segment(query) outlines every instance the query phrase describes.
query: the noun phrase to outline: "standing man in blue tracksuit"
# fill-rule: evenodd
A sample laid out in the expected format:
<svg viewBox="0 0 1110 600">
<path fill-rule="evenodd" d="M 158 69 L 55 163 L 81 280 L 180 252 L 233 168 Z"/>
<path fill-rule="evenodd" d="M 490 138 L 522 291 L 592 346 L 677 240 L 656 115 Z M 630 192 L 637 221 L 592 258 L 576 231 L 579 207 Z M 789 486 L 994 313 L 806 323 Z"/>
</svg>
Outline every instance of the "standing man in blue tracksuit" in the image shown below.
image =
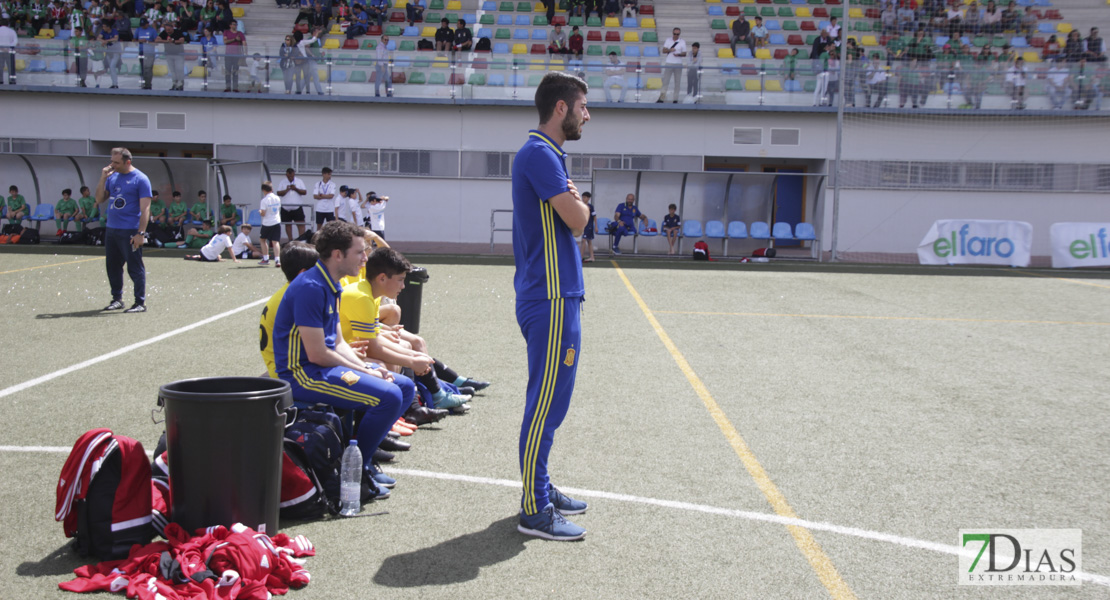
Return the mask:
<svg viewBox="0 0 1110 600">
<path fill-rule="evenodd" d="M 103 310 L 109 311 L 122 309 L 123 271 L 125 263 L 134 288 L 134 304 L 123 312 L 130 313 L 146 312 L 145 301 L 145 268 L 142 257 L 142 247 L 145 242 L 144 234 L 149 220 L 152 195 L 150 181 L 146 175 L 132 166 L 132 155 L 127 148 L 114 148 L 111 152 L 110 164 L 103 168 L 96 194 L 96 201 L 102 214 L 107 215 L 104 244 L 106 251 L 106 268 L 111 290 L 112 300 Z"/>
<path fill-rule="evenodd" d="M 581 234 L 589 219 L 590 209 L 568 177 L 562 145 L 568 140 L 580 139 L 583 126 L 590 118 L 586 105 L 587 86 L 582 80 L 558 71 L 546 75 L 534 95 L 540 123 L 515 156 L 512 175 L 513 215 L 513 245 L 516 270 L 514 280 L 517 320 L 527 345 L 529 374 L 519 448 L 523 490 L 518 531 L 548 540 L 566 541 L 584 538 L 586 531 L 563 516 L 586 512 L 587 504 L 564 495 L 551 485 L 547 470 L 548 458 L 555 431 L 566 415 L 573 390 L 581 343 L 580 314 L 584 293 L 581 257 L 574 237 Z"/>
</svg>

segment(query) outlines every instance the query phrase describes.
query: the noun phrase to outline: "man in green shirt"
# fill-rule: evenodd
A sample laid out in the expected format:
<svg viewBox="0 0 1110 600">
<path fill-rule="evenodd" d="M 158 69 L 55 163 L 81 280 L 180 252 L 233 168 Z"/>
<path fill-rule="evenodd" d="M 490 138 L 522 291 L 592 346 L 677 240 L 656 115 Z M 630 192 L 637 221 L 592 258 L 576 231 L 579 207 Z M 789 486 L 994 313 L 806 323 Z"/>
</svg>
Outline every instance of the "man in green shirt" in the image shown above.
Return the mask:
<svg viewBox="0 0 1110 600">
<path fill-rule="evenodd" d="M 186 219 L 187 207 L 182 198 L 182 194 L 178 191 L 174 191 L 172 195 L 172 201 L 167 210 L 167 220 L 171 230 L 183 232 L 183 226 Z"/>
<path fill-rule="evenodd" d="M 224 194 L 223 198 L 223 202 L 220 208 L 220 225 L 226 225 L 231 227 L 233 231 L 233 235 L 237 235 L 238 216 L 237 209 L 232 203 L 232 196 Z"/>
<path fill-rule="evenodd" d="M 54 208 L 54 215 L 57 228 L 57 236 L 61 237 L 62 233 L 68 230 L 69 223 L 75 221 L 78 213 L 77 202 L 71 197 L 72 191 L 68 188 L 63 190 L 62 197 L 56 204 Z"/>
<path fill-rule="evenodd" d="M 88 72 L 88 39 L 85 34 L 82 26 L 76 26 L 73 31 L 72 41 L 73 51 L 78 79 L 77 87 L 87 87 L 85 82 Z"/>
<path fill-rule="evenodd" d="M 149 214 L 149 223 L 151 227 L 165 228 L 167 226 L 166 207 L 164 203 L 160 199 L 158 191 L 152 191 L 153 197 L 150 205 Z"/>
<path fill-rule="evenodd" d="M 27 204 L 23 196 L 19 194 L 18 186 L 12 185 L 9 189 L 9 195 L 6 200 L 7 208 L 7 217 L 10 223 L 15 224 L 19 224 L 26 218 L 28 211 Z"/>
<path fill-rule="evenodd" d="M 86 186 L 82 186 L 79 191 L 83 196 L 77 200 L 79 209 L 78 216 L 78 225 L 79 231 L 84 229 L 84 224 L 94 221 L 99 220 L 98 210 L 95 198 L 90 195 L 90 189 Z"/>
</svg>

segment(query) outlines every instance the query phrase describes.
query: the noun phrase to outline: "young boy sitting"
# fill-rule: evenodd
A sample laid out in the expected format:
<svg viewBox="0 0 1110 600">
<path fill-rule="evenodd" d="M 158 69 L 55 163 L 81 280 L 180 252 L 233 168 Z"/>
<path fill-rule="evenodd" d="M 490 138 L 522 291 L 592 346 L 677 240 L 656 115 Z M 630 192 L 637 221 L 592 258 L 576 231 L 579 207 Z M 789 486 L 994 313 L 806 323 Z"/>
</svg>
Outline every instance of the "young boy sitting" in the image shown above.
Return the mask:
<svg viewBox="0 0 1110 600">
<path fill-rule="evenodd" d="M 234 254 L 232 250 L 233 244 L 229 234 L 232 232 L 231 227 L 226 225 L 221 225 L 217 231 L 205 245 L 201 247 L 199 254 L 185 256 L 184 260 L 195 260 L 203 262 L 217 262 L 221 261 L 221 253 L 226 249 L 234 262 L 238 263 L 239 259 Z M 209 229 L 212 225 L 207 221 L 205 224 Z"/>
<path fill-rule="evenodd" d="M 57 228 L 57 236 L 60 237 L 68 228 L 69 223 L 74 221 L 78 212 L 77 201 L 71 198 L 72 191 L 68 188 L 62 191 L 62 197 L 55 206 L 54 216 Z"/>
<path fill-rule="evenodd" d="M 248 222 L 241 226 L 240 231 L 233 242 L 232 248 L 232 252 L 235 258 L 249 259 L 253 259 L 261 257 L 261 253 L 255 249 L 250 236 L 253 228 Z"/>
<path fill-rule="evenodd" d="M 185 222 L 187 214 L 187 206 L 183 200 L 181 192 L 175 190 L 172 194 L 172 200 L 167 209 L 167 222 L 172 231 L 177 232 L 183 232 L 183 226 Z"/>
<path fill-rule="evenodd" d="M 194 228 L 188 229 L 184 242 L 174 242 L 166 243 L 163 247 L 170 248 L 186 248 L 199 249 L 204 247 L 216 233 L 212 228 L 214 224 L 209 219 L 203 222 L 202 229 L 198 230 Z"/>
<path fill-rule="evenodd" d="M 681 219 L 676 212 L 677 207 L 674 203 L 668 205 L 668 214 L 663 218 L 662 227 L 662 231 L 668 240 L 669 248 L 668 254 L 675 254 L 675 246 L 680 230 Z"/>
<path fill-rule="evenodd" d="M 220 225 L 226 225 L 231 227 L 233 233 L 235 233 L 238 223 L 238 214 L 237 209 L 232 203 L 232 196 L 224 194 L 223 198 L 223 202 L 220 208 L 220 217 L 219 221 Z"/>
</svg>

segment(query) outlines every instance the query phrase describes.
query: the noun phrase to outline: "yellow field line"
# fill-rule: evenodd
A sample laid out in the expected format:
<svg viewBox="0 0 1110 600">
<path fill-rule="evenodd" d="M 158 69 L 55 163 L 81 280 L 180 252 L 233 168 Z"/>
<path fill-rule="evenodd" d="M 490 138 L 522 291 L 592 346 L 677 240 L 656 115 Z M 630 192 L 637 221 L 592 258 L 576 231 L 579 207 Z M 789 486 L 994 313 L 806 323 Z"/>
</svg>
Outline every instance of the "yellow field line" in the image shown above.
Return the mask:
<svg viewBox="0 0 1110 600">
<path fill-rule="evenodd" d="M 896 320 L 954 322 L 989 323 L 1028 324 L 1069 325 L 1110 325 L 1110 322 L 1057 321 L 960 318 L 930 317 L 892 316 L 854 315 L 799 314 L 795 313 L 770 313 L 736 312 L 692 311 L 679 311 L 657 310 L 653 314 L 697 315 L 706 316 L 735 316 L 758 317 L 784 317 L 826 319 Z"/>
<path fill-rule="evenodd" d="M 716 402 L 705 386 L 667 334 L 617 263 L 612 261 L 617 273 L 672 357 L 691 385 L 775 512 L 780 516 L 793 519 L 799 518 L 756 458 L 743 439 Z M 788 529 L 796 544 L 832 597 L 838 599 L 855 599 L 854 594 L 807 528 L 789 524 Z"/>
<path fill-rule="evenodd" d="M 47 268 L 58 266 L 81 263 L 98 260 L 105 260 L 104 255 L 99 257 L 65 262 L 64 262 L 17 269 L 0 272 L 0 275 L 32 270 Z"/>
</svg>

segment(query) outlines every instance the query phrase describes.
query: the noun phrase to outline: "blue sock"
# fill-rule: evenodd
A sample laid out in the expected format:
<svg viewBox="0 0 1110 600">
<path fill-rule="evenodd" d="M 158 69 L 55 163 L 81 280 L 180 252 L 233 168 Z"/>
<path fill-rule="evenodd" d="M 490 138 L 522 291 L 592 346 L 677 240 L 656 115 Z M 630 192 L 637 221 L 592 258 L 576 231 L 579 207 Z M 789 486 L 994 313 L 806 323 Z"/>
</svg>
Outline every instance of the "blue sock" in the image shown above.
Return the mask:
<svg viewBox="0 0 1110 600">
<path fill-rule="evenodd" d="M 447 393 L 443 388 L 442 388 L 433 394 L 433 399 L 437 404 L 441 400 L 445 398 Z"/>
<path fill-rule="evenodd" d="M 460 387 L 464 385 L 467 380 L 467 378 L 462 376 L 460 376 L 453 382 L 456 387 Z"/>
</svg>

